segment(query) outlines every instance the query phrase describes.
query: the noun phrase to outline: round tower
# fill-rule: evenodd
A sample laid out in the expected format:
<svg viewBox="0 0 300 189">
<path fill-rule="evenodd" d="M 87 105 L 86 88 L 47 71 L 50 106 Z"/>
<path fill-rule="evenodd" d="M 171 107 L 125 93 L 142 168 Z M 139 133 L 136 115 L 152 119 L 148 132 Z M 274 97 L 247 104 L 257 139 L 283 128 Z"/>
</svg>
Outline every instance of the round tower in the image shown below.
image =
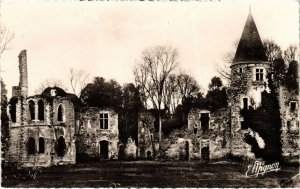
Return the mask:
<svg viewBox="0 0 300 189">
<path fill-rule="evenodd" d="M 244 141 L 244 134 L 251 132 L 247 129 L 243 128 L 243 117 L 240 116 L 240 111 L 245 108 L 247 109 L 251 106 L 255 109 L 261 104 L 261 93 L 265 90 L 269 91 L 266 77 L 270 67 L 270 64 L 267 59 L 260 36 L 253 18 L 250 11 L 244 27 L 231 67 L 231 77 L 230 92 L 231 96 L 230 100 L 231 108 L 231 153 L 234 155 L 241 155 L 251 157 L 255 156 L 251 151 L 251 146 Z"/>
</svg>

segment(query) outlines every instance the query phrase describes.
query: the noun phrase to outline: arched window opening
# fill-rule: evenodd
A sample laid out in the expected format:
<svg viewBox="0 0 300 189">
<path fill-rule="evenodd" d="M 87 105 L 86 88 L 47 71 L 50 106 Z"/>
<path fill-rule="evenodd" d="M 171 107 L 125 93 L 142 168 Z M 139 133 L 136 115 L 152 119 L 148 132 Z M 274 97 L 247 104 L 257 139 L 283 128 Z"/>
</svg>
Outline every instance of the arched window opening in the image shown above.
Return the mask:
<svg viewBox="0 0 300 189">
<path fill-rule="evenodd" d="M 34 101 L 30 100 L 28 104 L 29 104 L 30 119 L 33 120 L 35 119 L 35 105 Z"/>
<path fill-rule="evenodd" d="M 35 145 L 35 139 L 32 137 L 31 136 L 28 140 L 27 147 L 29 156 L 30 155 L 36 154 L 35 153 L 35 147 L 36 143 Z"/>
<path fill-rule="evenodd" d="M 44 120 L 44 104 L 43 100 L 39 100 L 38 103 L 38 119 L 40 120 Z"/>
<path fill-rule="evenodd" d="M 16 106 L 17 102 L 12 102 L 10 108 L 10 114 L 12 122 L 15 123 L 16 121 Z"/>
<path fill-rule="evenodd" d="M 39 140 L 39 153 L 44 153 L 45 151 L 45 142 L 43 137 L 40 137 Z"/>
<path fill-rule="evenodd" d="M 56 148 L 56 150 L 57 156 L 62 157 L 65 155 L 66 146 L 65 141 L 65 140 L 61 135 L 57 141 Z"/>
<path fill-rule="evenodd" d="M 62 105 L 59 105 L 58 110 L 58 119 L 57 117 L 58 121 L 63 121 L 63 115 L 64 113 Z"/>
</svg>

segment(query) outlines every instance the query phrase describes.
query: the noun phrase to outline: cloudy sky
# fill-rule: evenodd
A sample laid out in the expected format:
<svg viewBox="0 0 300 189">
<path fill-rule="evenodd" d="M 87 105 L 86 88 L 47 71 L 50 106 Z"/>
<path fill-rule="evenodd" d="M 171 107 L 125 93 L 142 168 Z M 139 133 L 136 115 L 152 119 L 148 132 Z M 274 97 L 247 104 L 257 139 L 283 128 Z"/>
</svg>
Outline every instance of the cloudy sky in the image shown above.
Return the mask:
<svg viewBox="0 0 300 189">
<path fill-rule="evenodd" d="M 135 63 L 139 60 L 141 53 L 145 48 L 157 45 L 165 45 L 180 49 L 180 69 L 192 75 L 205 90 L 211 78 L 217 74 L 216 69 L 218 64 L 222 64 L 225 54 L 230 51 L 234 51 L 234 42 L 240 38 L 249 10 L 249 5 L 262 39 L 272 39 L 284 49 L 291 44 L 299 44 L 299 22 L 298 1 L 225 1 L 209 3 L 203 2 L 111 2 L 63 2 L 57 3 L 46 2 L 32 3 L 0 2 L 1 21 L 15 36 L 9 51 L 3 53 L 1 59 L 2 75 L 11 96 L 11 87 L 18 84 L 19 80 L 18 67 L 18 55 L 21 50 L 27 49 L 27 55 L 29 79 L 29 95 L 33 94 L 43 80 L 50 79 L 58 79 L 69 85 L 68 76 L 70 68 L 82 69 L 94 76 L 101 76 L 107 79 L 115 79 L 121 84 L 134 81 L 132 70 Z"/>
</svg>

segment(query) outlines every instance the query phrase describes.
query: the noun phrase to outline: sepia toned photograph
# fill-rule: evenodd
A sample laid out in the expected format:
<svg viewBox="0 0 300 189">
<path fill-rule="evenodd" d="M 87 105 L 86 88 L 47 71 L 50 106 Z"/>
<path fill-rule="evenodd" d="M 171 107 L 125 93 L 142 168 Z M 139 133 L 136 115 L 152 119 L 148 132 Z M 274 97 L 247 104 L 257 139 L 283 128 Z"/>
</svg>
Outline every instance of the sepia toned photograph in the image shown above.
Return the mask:
<svg viewBox="0 0 300 189">
<path fill-rule="evenodd" d="M 299 125 L 299 2 L 295 0 L 253 1 L 232 0 L 136 1 L 29 1 L 0 1 L 0 46 L 1 156 L 1 188 L 300 188 L 299 162 L 300 154 Z"/>
</svg>

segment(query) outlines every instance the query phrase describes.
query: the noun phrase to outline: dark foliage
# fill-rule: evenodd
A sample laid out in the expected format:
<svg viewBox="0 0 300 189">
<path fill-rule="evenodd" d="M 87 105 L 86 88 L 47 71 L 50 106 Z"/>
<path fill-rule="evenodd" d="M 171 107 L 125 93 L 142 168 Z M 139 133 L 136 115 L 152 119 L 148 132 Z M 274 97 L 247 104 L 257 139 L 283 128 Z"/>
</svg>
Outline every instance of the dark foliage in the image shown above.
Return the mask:
<svg viewBox="0 0 300 189">
<path fill-rule="evenodd" d="M 118 113 L 120 109 L 122 104 L 122 92 L 121 87 L 115 80 L 105 81 L 105 79 L 101 77 L 95 77 L 93 83 L 90 83 L 82 90 L 80 98 L 84 106 L 93 107 L 98 107 L 105 108 L 109 107 L 113 108 Z"/>
<path fill-rule="evenodd" d="M 1 140 L 3 145 L 9 136 L 8 120 L 7 109 L 8 102 L 7 97 L 7 93 L 6 86 L 3 81 L 3 80 L 0 81 L 1 83 Z"/>
<path fill-rule="evenodd" d="M 138 113 L 144 109 L 143 104 L 140 98 L 139 92 L 135 85 L 131 83 L 127 84 L 125 84 L 122 90 L 122 106 L 120 110 L 119 111 L 119 131 L 120 135 L 119 136 L 122 143 L 126 143 L 127 139 L 130 137 L 134 139 L 137 143 L 138 135 Z"/>
<path fill-rule="evenodd" d="M 295 90 L 297 93 L 298 95 L 299 89 L 299 84 L 298 67 L 298 62 L 294 60 L 290 62 L 286 72 L 286 76 L 284 80 L 284 85 L 290 90 Z"/>
<path fill-rule="evenodd" d="M 254 131 L 258 133 L 260 137 L 264 140 L 265 146 L 264 148 L 260 148 L 254 136 L 249 135 L 245 135 L 245 141 L 252 146 L 252 152 L 259 158 L 263 158 L 267 162 L 274 162 L 281 161 L 281 152 L 282 154 L 280 138 L 281 134 L 281 123 L 278 99 L 275 92 L 267 93 L 265 90 L 262 94 L 262 103 L 260 107 L 255 110 L 250 106 L 248 110 L 244 108 L 241 112 L 241 114 L 244 118 L 243 126 L 246 128 L 250 128 Z"/>
</svg>

